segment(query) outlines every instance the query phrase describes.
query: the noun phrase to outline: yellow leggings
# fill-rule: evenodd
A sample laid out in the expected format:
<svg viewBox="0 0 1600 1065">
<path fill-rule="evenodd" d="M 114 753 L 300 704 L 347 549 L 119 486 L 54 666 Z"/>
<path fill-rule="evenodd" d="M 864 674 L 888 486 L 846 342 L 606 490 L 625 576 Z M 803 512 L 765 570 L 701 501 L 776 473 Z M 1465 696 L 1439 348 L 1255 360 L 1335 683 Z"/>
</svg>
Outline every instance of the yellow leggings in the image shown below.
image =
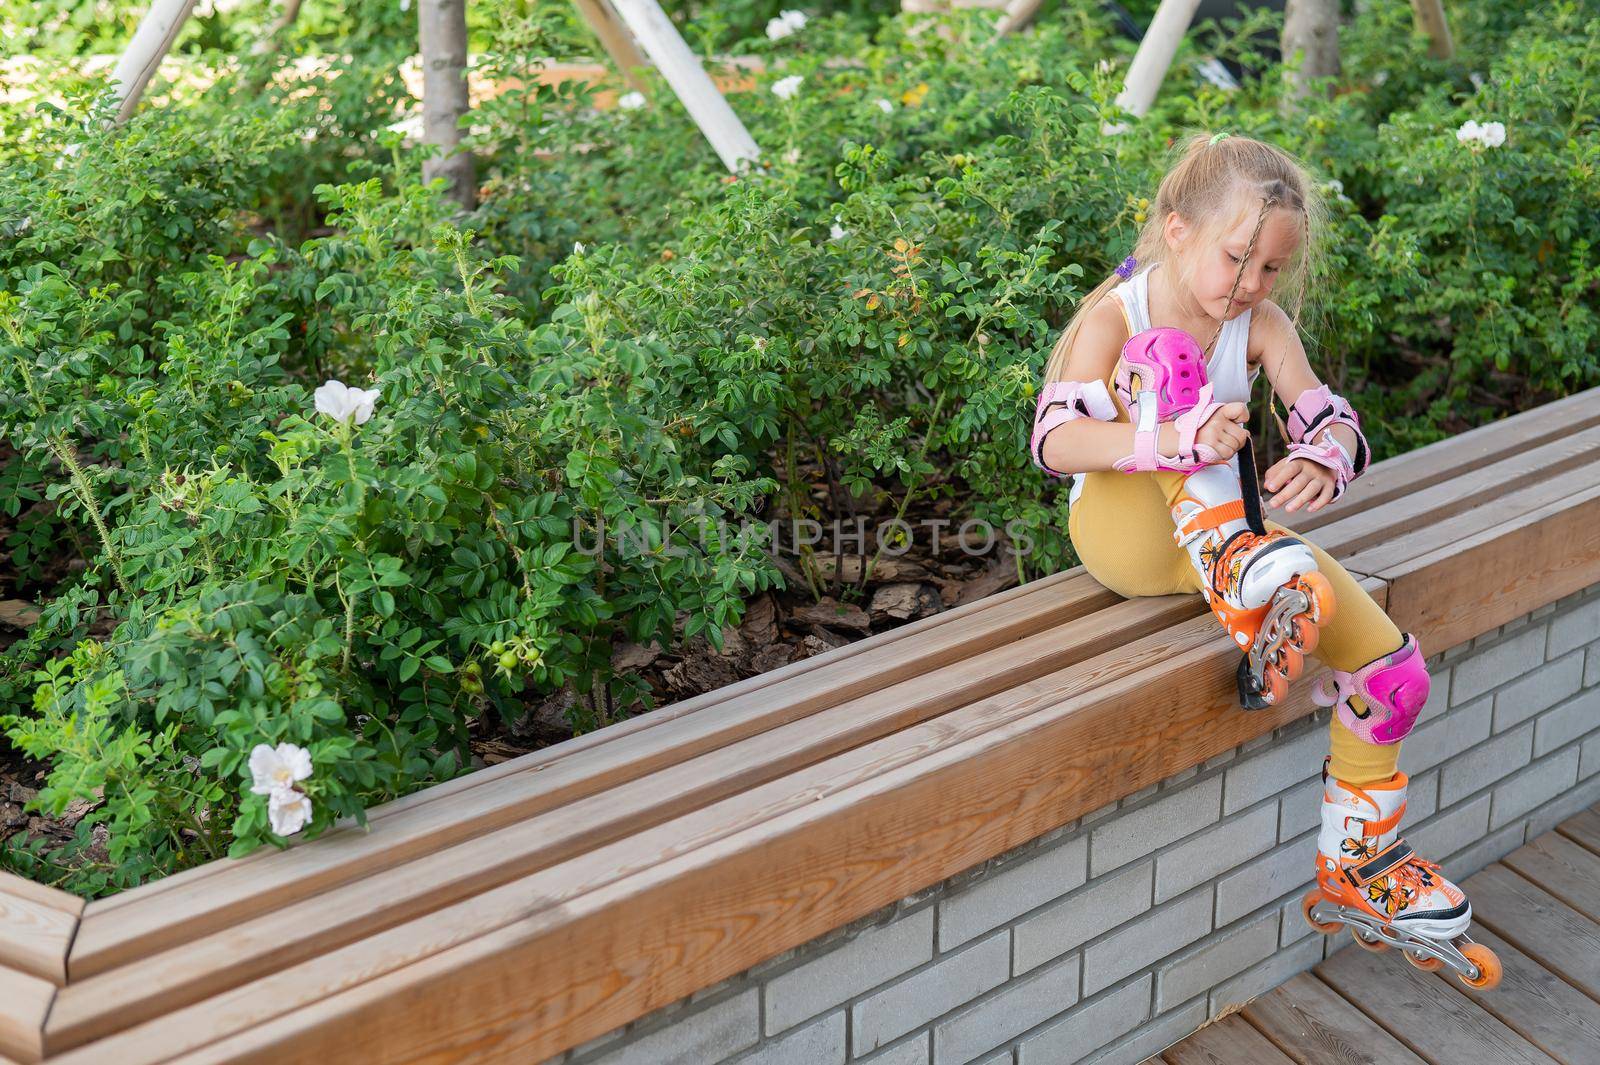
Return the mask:
<svg viewBox="0 0 1600 1065">
<path fill-rule="evenodd" d="M 1069 512 L 1069 536 L 1086 570 L 1107 588 L 1125 597 L 1201 592 L 1201 583 L 1185 549 L 1174 541 L 1170 508 L 1183 484 L 1183 474 L 1173 471 L 1130 473 L 1099 471 L 1086 474 L 1080 497 Z M 1328 667 L 1351 671 L 1401 647 L 1404 635 L 1359 583 L 1324 550 L 1306 540 L 1336 596 L 1336 613 L 1320 631 L 1314 657 Z M 1331 775 L 1358 787 L 1388 779 L 1395 774 L 1400 744 L 1378 745 L 1365 742 L 1349 730 L 1335 712 L 1330 723 Z M 1293 531 L 1263 516 L 1267 529 Z"/>
</svg>

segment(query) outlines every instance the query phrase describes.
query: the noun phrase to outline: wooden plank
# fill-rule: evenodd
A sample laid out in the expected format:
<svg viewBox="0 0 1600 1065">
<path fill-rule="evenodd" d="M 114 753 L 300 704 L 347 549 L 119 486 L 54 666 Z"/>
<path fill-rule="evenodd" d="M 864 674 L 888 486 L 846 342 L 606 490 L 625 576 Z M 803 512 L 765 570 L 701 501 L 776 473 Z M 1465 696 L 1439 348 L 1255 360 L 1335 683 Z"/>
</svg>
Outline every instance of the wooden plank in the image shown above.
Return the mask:
<svg viewBox="0 0 1600 1065">
<path fill-rule="evenodd" d="M 1568 1065 L 1590 1065 L 1600 1058 L 1600 1005 L 1558 977 L 1510 943 L 1484 928 L 1474 927 L 1472 937 L 1494 949 L 1502 962 L 1504 974 L 1501 984 L 1491 992 L 1474 997 L 1478 1004 L 1553 1058 Z"/>
<path fill-rule="evenodd" d="M 72 911 L 75 905 L 81 908 L 82 902 L 63 892 L 32 883 L 12 874 L 3 874 L 0 884 L 0 969 L 10 968 L 57 985 L 65 984 L 67 972 L 67 954 L 80 919 Z"/>
<path fill-rule="evenodd" d="M 1389 583 L 1390 617 L 1401 630 L 1416 632 L 1426 654 L 1462 643 L 1471 636 L 1531 612 L 1535 608 L 1600 581 L 1600 485 L 1593 485 L 1571 497 L 1552 500 L 1548 505 L 1377 574 Z"/>
<path fill-rule="evenodd" d="M 1317 529 L 1357 513 L 1382 510 L 1393 503 L 1502 458 L 1508 452 L 1534 448 L 1600 424 L 1600 387 L 1547 403 L 1374 464 L 1355 481 L 1342 499 L 1314 513 L 1302 514 L 1295 523 L 1295 529 Z"/>
<path fill-rule="evenodd" d="M 1476 510 L 1483 514 L 1478 529 L 1510 518 L 1501 499 L 1516 491 L 1545 481 L 1560 480 L 1579 467 L 1600 465 L 1600 425 L 1531 448 L 1521 447 L 1449 479 L 1319 528 L 1316 542 L 1326 550 L 1326 542 L 1338 543 L 1340 560 L 1353 572 L 1371 573 L 1436 548 L 1456 525 L 1451 520 Z"/>
<path fill-rule="evenodd" d="M 1536 1065 L 1554 1060 L 1485 1010 L 1469 996 L 1431 974 L 1421 972 L 1392 952 L 1377 955 L 1349 946 L 1332 955 L 1314 971 L 1326 983 L 1412 1051 L 1433 1063 L 1471 1062 L 1475 1065 Z"/>
<path fill-rule="evenodd" d="M 901 744 L 896 738 L 907 726 L 953 706 L 984 705 L 991 724 L 1027 714 L 1033 707 L 1025 700 L 1010 708 L 1005 697 L 970 696 L 967 689 L 1007 692 L 1014 685 L 981 683 L 988 673 L 1027 677 L 1034 669 L 1021 665 L 1064 645 L 1102 648 L 1102 655 L 1084 666 L 1056 673 L 1056 691 L 1064 697 L 1089 692 L 1113 678 L 1132 675 L 1176 650 L 1227 641 L 1208 614 L 1179 628 L 1177 640 L 1146 636 L 1144 645 L 1117 647 L 1121 640 L 1096 634 L 1118 629 L 1114 616 L 1162 608 L 1154 599 L 1133 601 L 925 676 L 819 718 L 802 719 L 610 790 L 602 807 L 579 819 L 565 806 L 412 861 L 385 873 L 329 890 L 250 920 L 240 919 L 211 935 L 83 977 L 74 955 L 74 982 L 52 1013 L 52 1034 L 57 1046 L 73 1046 L 361 938 L 397 923 L 558 863 L 613 840 L 636 837 L 651 825 L 733 795 L 860 745 L 859 739 L 883 740 L 877 766 L 894 765 L 957 741 L 959 734 Z M 785 803 L 810 801 L 791 789 Z"/>
<path fill-rule="evenodd" d="M 61 1064 L 111 1059 L 129 1065 L 200 1046 L 192 1060 L 339 1060 L 439 1053 L 464 1043 L 537 1061 L 696 991 L 1096 808 L 1107 794 L 1127 794 L 1309 712 L 1309 685 L 1295 689 L 1285 706 L 1249 714 L 1238 711 L 1232 669 L 1237 653 L 1208 615 L 1185 626 L 1205 644 L 1177 651 L 1165 632 L 1144 647 L 1108 653 L 1096 671 L 1130 656 L 1155 665 L 1066 697 L 1082 670 L 1036 680 L 591 852 L 68 1053 Z M 54 1040 L 59 1002 L 46 1039 Z"/>
<path fill-rule="evenodd" d="M 1593 853 L 1600 854 L 1600 808 L 1591 807 L 1567 820 L 1557 827 L 1557 831 L 1583 846 Z"/>
<path fill-rule="evenodd" d="M 1557 833 L 1551 832 L 1541 836 L 1503 858 L 1502 862 L 1553 896 L 1592 920 L 1600 923 L 1600 857 Z"/>
<path fill-rule="evenodd" d="M 0 1053 L 22 1062 L 33 1063 L 41 1060 L 43 1053 L 42 1033 L 56 987 L 53 983 L 30 974 L 0 966 Z"/>
<path fill-rule="evenodd" d="M 847 729 L 826 728 L 832 746 L 795 753 L 806 758 L 824 757 L 839 746 L 865 742 L 906 723 L 905 713 L 930 715 L 1093 657 L 1115 646 L 1209 612 L 1198 596 L 1151 597 L 1127 602 L 1092 581 L 1068 584 L 1061 595 L 1020 598 L 990 614 L 994 627 L 940 626 L 913 647 L 843 658 L 831 672 L 802 674 L 786 685 L 759 688 L 720 702 L 716 714 L 678 714 L 671 729 L 628 728 L 607 743 L 574 743 L 567 753 L 546 753 L 538 771 L 517 773 L 427 804 L 402 820 L 372 816 L 370 833 L 350 823 L 282 852 L 266 849 L 269 862 L 208 862 L 209 873 L 116 907 L 88 906 L 70 959 L 75 979 L 90 976 L 388 868 L 552 811 L 725 747 L 735 746 L 831 708 L 848 706 Z M 784 764 L 742 766 L 737 779 L 702 782 L 714 790 L 747 786 L 760 776 L 780 775 Z M 856 716 L 886 690 L 898 691 L 877 716 Z M 932 699 L 920 709 L 906 699 Z M 596 825 L 591 839 L 607 838 Z"/>
<path fill-rule="evenodd" d="M 1462 886 L 1472 904 L 1475 921 L 1484 925 L 1593 998 L 1600 999 L 1600 926 L 1498 862 L 1473 875 Z"/>
<path fill-rule="evenodd" d="M 453 779 L 369 809 L 368 823 L 407 820 L 427 806 L 517 777 L 546 772 L 551 765 L 595 750 L 712 708 L 722 708 L 759 695 L 778 710 L 806 700 L 820 709 L 855 698 L 879 687 L 905 680 L 965 653 L 977 654 L 1046 628 L 1111 607 L 1123 599 L 1098 583 L 1079 566 L 872 636 L 611 725 L 607 727 Z M 266 846 L 241 859 L 214 861 L 87 904 L 86 916 L 96 916 L 192 888 L 213 876 L 235 877 L 259 863 L 281 864 L 283 852 Z M 319 839 L 363 834 L 352 817 Z M 956 640 L 939 639 L 950 625 L 967 630 Z M 294 841 L 289 852 L 317 841 Z"/>
<path fill-rule="evenodd" d="M 1286 983 L 1249 1002 L 1241 1014 L 1298 1065 L 1424 1065 L 1423 1061 L 1310 973 L 1301 973 Z"/>
<path fill-rule="evenodd" d="M 1265 1037 L 1237 1015 L 1228 1015 L 1204 1026 L 1186 1039 L 1163 1051 L 1162 1057 L 1171 1065 L 1292 1065 L 1292 1059 L 1286 1056 Z"/>
</svg>

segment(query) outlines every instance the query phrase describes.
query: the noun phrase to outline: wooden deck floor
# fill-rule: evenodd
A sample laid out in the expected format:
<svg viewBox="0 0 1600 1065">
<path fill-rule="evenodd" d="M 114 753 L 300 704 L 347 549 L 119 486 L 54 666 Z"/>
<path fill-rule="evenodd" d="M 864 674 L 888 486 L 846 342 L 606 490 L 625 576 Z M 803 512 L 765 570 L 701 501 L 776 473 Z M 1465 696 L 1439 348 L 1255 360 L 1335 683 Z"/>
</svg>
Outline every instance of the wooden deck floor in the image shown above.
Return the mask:
<svg viewBox="0 0 1600 1065">
<path fill-rule="evenodd" d="M 1462 882 L 1475 911 L 1471 937 L 1494 948 L 1505 972 L 1500 986 L 1483 994 L 1466 990 L 1453 977 L 1420 972 L 1393 951 L 1376 955 L 1353 947 L 1339 951 L 1318 965 L 1152 1058 L 1144 1065 L 1421 1065 L 1550 1065 L 1592 1065 L 1600 1061 L 1600 807 L 1593 807 Z"/>
</svg>

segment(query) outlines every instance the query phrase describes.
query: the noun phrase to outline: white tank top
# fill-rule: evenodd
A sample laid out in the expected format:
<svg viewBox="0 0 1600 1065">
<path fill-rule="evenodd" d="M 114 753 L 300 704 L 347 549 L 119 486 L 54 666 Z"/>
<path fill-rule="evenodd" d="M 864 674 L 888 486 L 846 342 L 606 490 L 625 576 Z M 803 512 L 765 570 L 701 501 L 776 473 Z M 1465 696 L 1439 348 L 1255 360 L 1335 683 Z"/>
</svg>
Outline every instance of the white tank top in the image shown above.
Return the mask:
<svg viewBox="0 0 1600 1065">
<path fill-rule="evenodd" d="M 1242 314 L 1224 323 L 1213 352 L 1207 363 L 1207 376 L 1213 387 L 1212 399 L 1217 402 L 1248 402 L 1259 368 L 1246 374 L 1251 309 Z M 1119 299 L 1131 336 L 1150 328 L 1148 273 L 1161 264 L 1155 261 L 1110 291 Z M 1076 502 L 1081 493 L 1084 477 L 1074 474 L 1069 495 L 1069 505 Z M 1237 453 L 1228 462 L 1237 475 L 1240 468 Z"/>
</svg>

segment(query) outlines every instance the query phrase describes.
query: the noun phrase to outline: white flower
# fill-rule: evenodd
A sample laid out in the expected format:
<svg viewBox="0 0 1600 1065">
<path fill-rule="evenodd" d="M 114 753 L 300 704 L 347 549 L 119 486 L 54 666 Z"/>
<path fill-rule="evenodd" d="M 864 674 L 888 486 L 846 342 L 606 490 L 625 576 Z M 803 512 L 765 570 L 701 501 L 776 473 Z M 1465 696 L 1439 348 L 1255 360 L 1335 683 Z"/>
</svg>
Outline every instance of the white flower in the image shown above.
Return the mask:
<svg viewBox="0 0 1600 1065">
<path fill-rule="evenodd" d="M 773 17 L 766 23 L 765 31 L 768 38 L 775 41 L 789 36 L 795 32 L 791 25 L 781 17 Z"/>
<path fill-rule="evenodd" d="M 803 75 L 791 75 L 779 80 L 772 85 L 771 91 L 781 99 L 789 99 L 795 96 L 803 79 Z"/>
<path fill-rule="evenodd" d="M 617 103 L 620 108 L 627 110 L 632 110 L 644 107 L 647 101 L 645 96 L 641 92 L 631 91 L 618 98 Z"/>
<path fill-rule="evenodd" d="M 779 17 L 789 24 L 793 30 L 797 31 L 805 26 L 808 21 L 808 17 L 804 12 L 797 10 L 791 9 L 780 12 Z"/>
<path fill-rule="evenodd" d="M 850 231 L 845 229 L 840 225 L 841 217 L 836 215 L 833 223 L 830 228 L 830 239 L 835 240 L 843 239 Z"/>
<path fill-rule="evenodd" d="M 400 12 L 405 12 L 409 10 L 411 2 L 411 0 L 400 0 L 399 5 Z"/>
<path fill-rule="evenodd" d="M 573 255 L 582 255 L 586 250 L 581 241 L 575 241 L 573 247 Z"/>
<path fill-rule="evenodd" d="M 1382 86 L 1388 79 L 1388 72 L 1385 70 L 1380 70 L 1372 77 L 1372 84 L 1375 86 Z"/>
<path fill-rule="evenodd" d="M 270 794 L 268 809 L 269 824 L 273 832 L 281 836 L 287 836 L 300 831 L 313 815 L 309 797 L 294 788 L 273 788 Z"/>
<path fill-rule="evenodd" d="M 1487 123 L 1480 127 L 1480 138 L 1487 147 L 1497 147 L 1505 142 L 1505 128 L 1503 124 L 1497 121 Z"/>
<path fill-rule="evenodd" d="M 1097 70 L 1101 73 L 1108 73 L 1113 69 L 1113 65 L 1110 59 L 1106 58 L 1101 58 L 1096 65 Z"/>
<path fill-rule="evenodd" d="M 879 97 L 872 102 L 883 112 L 887 114 L 893 112 L 893 105 L 891 101 L 886 98 Z"/>
<path fill-rule="evenodd" d="M 1481 138 L 1481 130 L 1476 120 L 1469 120 L 1460 127 L 1456 133 L 1458 141 L 1465 144 Z"/>
<path fill-rule="evenodd" d="M 350 388 L 336 380 L 330 379 L 314 391 L 315 409 L 341 422 L 352 422 L 356 425 L 362 425 L 371 418 L 375 402 L 380 398 L 381 392 L 376 389 L 366 390 L 358 388 Z"/>
<path fill-rule="evenodd" d="M 306 749 L 287 742 L 281 742 L 275 748 L 264 743 L 258 743 L 252 750 L 249 760 L 253 781 L 251 792 L 257 794 L 269 794 L 272 790 L 291 789 L 294 782 L 310 776 L 312 772 L 312 763 L 310 755 Z"/>
<path fill-rule="evenodd" d="M 798 164 L 801 158 L 801 151 L 797 148 L 793 148 L 783 153 L 781 158 L 786 163 L 791 165 Z"/>
</svg>

